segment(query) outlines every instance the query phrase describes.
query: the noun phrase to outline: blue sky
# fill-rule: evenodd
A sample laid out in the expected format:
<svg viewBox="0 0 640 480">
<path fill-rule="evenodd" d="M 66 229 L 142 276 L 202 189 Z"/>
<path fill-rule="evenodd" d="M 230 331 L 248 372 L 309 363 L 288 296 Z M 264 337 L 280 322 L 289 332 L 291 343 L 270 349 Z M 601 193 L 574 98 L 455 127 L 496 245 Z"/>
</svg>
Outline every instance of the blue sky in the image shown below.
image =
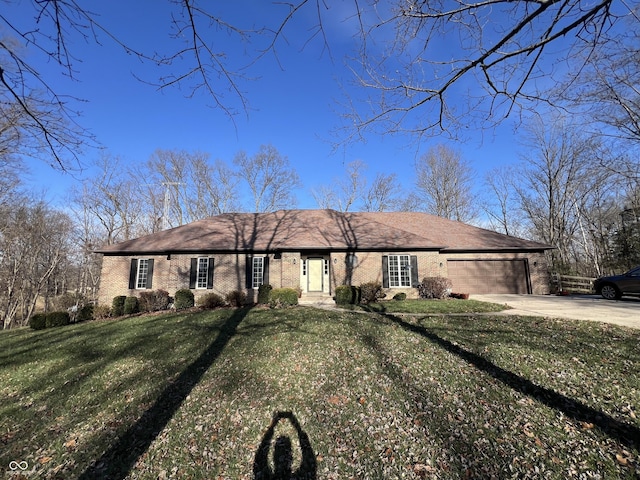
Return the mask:
<svg viewBox="0 0 640 480">
<path fill-rule="evenodd" d="M 82 112 L 80 123 L 90 131 L 110 154 L 120 156 L 129 164 L 144 163 L 156 149 L 168 149 L 209 152 L 213 159 L 220 159 L 230 163 L 237 152 L 244 149 L 251 156 L 263 144 L 272 144 L 287 158 L 300 175 L 304 187 L 296 193 L 300 208 L 316 208 L 309 190 L 343 175 L 345 164 L 358 159 L 368 164 L 370 179 L 377 173 L 396 173 L 403 187 L 411 189 L 413 181 L 413 166 L 416 159 L 437 143 L 445 143 L 460 151 L 481 176 L 488 168 L 517 161 L 518 144 L 509 120 L 493 132 L 472 132 L 464 143 L 455 143 L 445 138 L 425 138 L 419 144 L 410 136 L 369 136 L 364 143 L 348 144 L 334 151 L 331 141 L 336 138 L 332 133 L 341 123 L 342 103 L 350 92 L 347 82 L 351 74 L 345 66 L 344 55 L 353 45 L 353 25 L 349 22 L 335 22 L 325 25 L 331 42 L 331 56 L 317 39 L 306 43 L 314 19 L 304 17 L 311 12 L 304 12 L 286 32 L 287 43 L 281 42 L 277 48 L 279 63 L 269 53 L 247 72 L 256 80 L 240 83 L 252 108 L 247 114 L 241 113 L 232 120 L 220 109 L 211 108 L 209 99 L 201 94 L 187 99 L 184 92 L 172 87 L 161 91 L 134 78 L 135 76 L 155 82 L 160 74 L 154 65 L 141 63 L 135 56 L 129 55 L 103 35 L 98 36 L 103 45 L 70 36 L 72 50 L 76 58 L 76 81 L 67 80 L 53 65 L 40 62 L 35 52 L 32 60 L 59 93 L 71 94 L 85 100 L 79 107 Z M 90 8 L 100 13 L 102 22 L 119 38 L 139 49 L 160 51 L 170 48 L 167 2 L 111 0 Z M 30 163 L 29 186 L 46 189 L 48 198 L 55 204 L 62 204 L 70 186 L 92 172 L 63 174 L 38 161 Z M 265 10 L 265 2 L 256 0 L 251 2 L 224 2 L 225 18 L 248 22 L 261 20 L 263 15 L 273 15 L 272 8 Z M 228 54 L 232 64 L 244 64 L 249 59 L 244 56 L 247 46 L 228 38 L 222 47 Z M 86 149 L 79 157 L 87 165 L 101 153 L 95 149 Z M 31 14 L 31 8 L 23 2 L 18 7 Z M 254 5 L 250 15 L 246 15 L 246 5 Z M 345 12 L 335 12 L 337 19 Z M 232 106 L 239 103 L 230 97 Z"/>
</svg>

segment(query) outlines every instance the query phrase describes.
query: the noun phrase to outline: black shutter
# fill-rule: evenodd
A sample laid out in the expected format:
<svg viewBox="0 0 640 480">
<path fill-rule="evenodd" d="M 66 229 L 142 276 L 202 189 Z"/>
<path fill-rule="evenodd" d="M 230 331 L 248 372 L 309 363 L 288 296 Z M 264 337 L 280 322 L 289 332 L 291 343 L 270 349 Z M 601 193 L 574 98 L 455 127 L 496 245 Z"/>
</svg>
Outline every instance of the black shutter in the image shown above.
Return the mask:
<svg viewBox="0 0 640 480">
<path fill-rule="evenodd" d="M 246 270 L 246 288 L 249 289 L 253 288 L 252 279 L 253 270 L 252 268 L 253 260 L 251 256 L 247 256 L 246 259 L 245 272 Z"/>
<path fill-rule="evenodd" d="M 154 260 L 149 258 L 148 263 L 148 272 L 146 289 L 152 289 L 153 272 L 154 264 Z"/>
<path fill-rule="evenodd" d="M 196 288 L 197 271 L 198 263 L 198 259 L 196 258 L 191 258 L 190 263 L 189 289 L 193 289 Z"/>
<path fill-rule="evenodd" d="M 210 257 L 209 259 L 207 277 L 207 289 L 212 289 L 213 287 L 213 282 L 214 262 L 214 258 Z"/>
<path fill-rule="evenodd" d="M 413 287 L 417 287 L 419 283 L 418 266 L 417 256 L 413 255 L 411 257 L 410 255 L 411 275 L 411 286 Z"/>
<path fill-rule="evenodd" d="M 132 258 L 134 259 L 131 259 L 130 267 L 129 282 L 129 289 L 135 289 L 136 287 L 137 268 L 138 264 L 138 259 Z"/>
<path fill-rule="evenodd" d="M 388 256 L 383 256 L 382 259 L 382 276 L 383 288 L 389 288 L 389 284 L 388 265 Z"/>
<path fill-rule="evenodd" d="M 268 286 L 269 282 L 269 258 L 267 254 L 263 259 L 263 284 Z"/>
</svg>

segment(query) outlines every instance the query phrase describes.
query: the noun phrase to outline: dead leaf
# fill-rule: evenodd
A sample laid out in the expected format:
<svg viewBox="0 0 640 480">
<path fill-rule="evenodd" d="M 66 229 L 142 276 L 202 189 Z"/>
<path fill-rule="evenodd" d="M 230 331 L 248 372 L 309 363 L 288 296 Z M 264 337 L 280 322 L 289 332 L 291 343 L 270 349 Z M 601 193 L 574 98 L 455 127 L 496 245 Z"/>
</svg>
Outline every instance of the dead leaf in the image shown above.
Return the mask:
<svg viewBox="0 0 640 480">
<path fill-rule="evenodd" d="M 619 464 L 627 466 L 626 465 L 628 464 L 628 460 L 620 454 L 616 454 L 616 458 Z"/>
<path fill-rule="evenodd" d="M 43 465 L 53 460 L 53 457 L 48 456 L 44 456 L 46 457 L 43 457 L 38 460 L 40 464 L 44 464 Z"/>
<path fill-rule="evenodd" d="M 342 405 L 347 403 L 347 397 L 339 395 L 333 395 L 328 398 L 327 401 L 333 405 Z"/>
<path fill-rule="evenodd" d="M 585 422 L 581 422 L 581 425 L 583 429 L 592 429 L 594 428 L 594 424 L 593 423 Z"/>
<path fill-rule="evenodd" d="M 78 445 L 77 444 L 76 438 L 72 438 L 65 442 L 64 445 L 65 447 L 70 448 L 74 448 Z"/>
</svg>

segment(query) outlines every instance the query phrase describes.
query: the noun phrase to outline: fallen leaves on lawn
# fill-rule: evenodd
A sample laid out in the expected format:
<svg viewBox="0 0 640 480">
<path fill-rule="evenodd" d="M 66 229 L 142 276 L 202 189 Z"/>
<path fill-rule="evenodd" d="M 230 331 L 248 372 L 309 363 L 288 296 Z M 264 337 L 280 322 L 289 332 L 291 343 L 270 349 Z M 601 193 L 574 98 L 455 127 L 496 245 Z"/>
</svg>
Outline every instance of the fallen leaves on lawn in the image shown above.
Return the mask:
<svg viewBox="0 0 640 480">
<path fill-rule="evenodd" d="M 636 333 L 567 321 L 497 317 L 403 317 L 402 324 L 384 317 L 293 309 L 274 311 L 253 309 L 238 327 L 237 334 L 229 341 L 129 472 L 127 478 L 251 479 L 257 451 L 275 411 L 293 411 L 313 448 L 318 479 L 360 478 L 428 479 L 490 478 L 632 478 L 638 474 L 638 450 L 603 431 L 595 418 L 571 415 L 579 404 L 638 429 L 635 411 L 640 403 L 640 372 Z M 82 395 L 47 404 L 40 414 L 32 406 L 42 407 L 40 391 L 21 391 L 19 384 L 7 385 L 21 411 L 28 412 L 29 428 L 0 420 L 1 438 L 13 456 L 31 441 L 42 446 L 28 461 L 40 466 L 42 478 L 64 475 L 74 478 L 100 453 L 152 406 L 166 383 L 175 378 L 216 338 L 218 323 L 203 316 L 159 326 L 162 316 L 144 325 L 157 345 L 145 356 L 131 348 L 80 382 L 67 382 L 65 389 L 88 383 Z M 298 431 L 283 421 L 274 434 L 290 440 L 294 468 L 301 460 Z M 104 338 L 103 333 L 90 348 L 128 344 L 129 340 Z M 567 403 L 556 408 L 539 395 L 551 391 Z M 49 384 L 43 387 L 44 394 L 63 395 Z M 145 347 L 143 335 L 130 340 L 139 348 Z"/>
</svg>

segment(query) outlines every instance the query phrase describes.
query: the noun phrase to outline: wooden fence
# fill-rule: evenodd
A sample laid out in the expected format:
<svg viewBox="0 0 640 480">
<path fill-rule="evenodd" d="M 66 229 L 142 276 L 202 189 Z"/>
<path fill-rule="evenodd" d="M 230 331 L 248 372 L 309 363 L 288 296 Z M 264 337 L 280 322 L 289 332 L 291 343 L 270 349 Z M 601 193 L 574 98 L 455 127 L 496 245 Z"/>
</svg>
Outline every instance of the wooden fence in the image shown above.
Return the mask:
<svg viewBox="0 0 640 480">
<path fill-rule="evenodd" d="M 594 293 L 593 283 L 596 278 L 552 274 L 552 285 L 556 292 L 583 293 Z"/>
</svg>

